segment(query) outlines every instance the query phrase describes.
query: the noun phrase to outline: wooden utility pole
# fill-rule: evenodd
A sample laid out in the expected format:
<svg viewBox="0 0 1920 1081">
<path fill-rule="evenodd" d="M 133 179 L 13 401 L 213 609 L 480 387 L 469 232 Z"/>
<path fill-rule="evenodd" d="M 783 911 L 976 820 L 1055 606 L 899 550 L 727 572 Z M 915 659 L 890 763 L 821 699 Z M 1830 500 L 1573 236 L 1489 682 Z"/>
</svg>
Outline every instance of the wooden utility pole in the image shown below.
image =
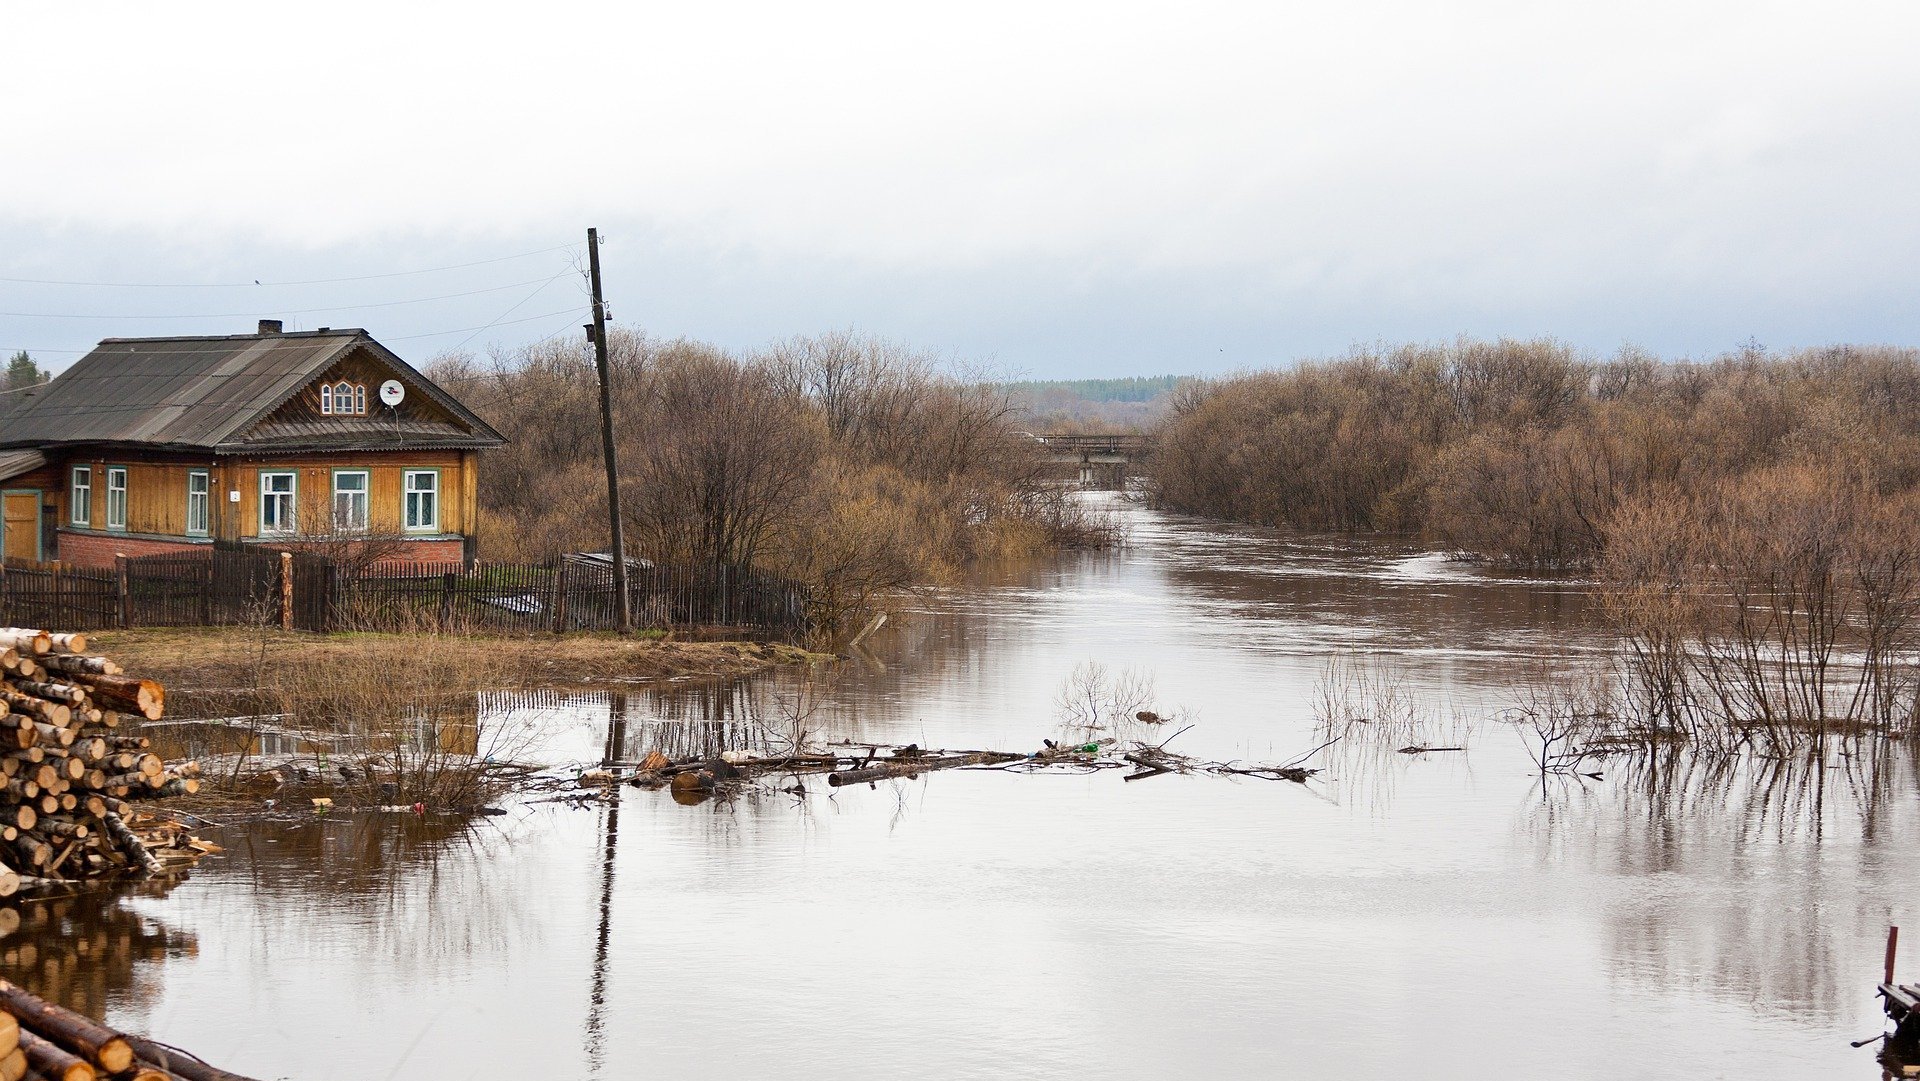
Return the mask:
<svg viewBox="0 0 1920 1081">
<path fill-rule="evenodd" d="M 597 367 L 602 418 L 602 436 L 607 482 L 614 585 L 616 596 L 616 619 L 618 632 L 624 635 L 632 631 L 631 609 L 620 500 L 605 315 L 598 247 L 597 229 L 589 227 L 588 236 L 593 322 L 592 335 Z"/>
</svg>

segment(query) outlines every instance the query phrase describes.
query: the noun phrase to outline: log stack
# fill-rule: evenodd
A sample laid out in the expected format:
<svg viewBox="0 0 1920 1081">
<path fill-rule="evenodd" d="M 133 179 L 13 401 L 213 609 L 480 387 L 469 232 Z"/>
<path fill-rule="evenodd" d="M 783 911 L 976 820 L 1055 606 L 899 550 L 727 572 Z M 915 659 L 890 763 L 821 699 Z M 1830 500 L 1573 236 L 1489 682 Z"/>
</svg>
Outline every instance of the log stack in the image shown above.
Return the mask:
<svg viewBox="0 0 1920 1081">
<path fill-rule="evenodd" d="M 162 866 L 127 822 L 137 801 L 194 793 L 199 787 L 192 764 L 170 770 L 133 728 L 141 720 L 158 720 L 164 712 L 164 689 L 157 682 L 127 675 L 108 658 L 86 654 L 87 636 L 23 628 L 0 628 L 0 887 L 0 898 L 13 894 L 26 879 L 68 880 L 156 873 Z"/>
<path fill-rule="evenodd" d="M 20 1081 L 24 1077 L 54 1079 L 58 1081 L 99 1081 L 105 1077 L 121 1081 L 244 1081 L 248 1080 L 211 1066 L 193 1056 L 140 1036 L 119 1033 L 85 1016 L 39 998 L 4 980 L 0 980 L 0 1081 Z"/>
</svg>

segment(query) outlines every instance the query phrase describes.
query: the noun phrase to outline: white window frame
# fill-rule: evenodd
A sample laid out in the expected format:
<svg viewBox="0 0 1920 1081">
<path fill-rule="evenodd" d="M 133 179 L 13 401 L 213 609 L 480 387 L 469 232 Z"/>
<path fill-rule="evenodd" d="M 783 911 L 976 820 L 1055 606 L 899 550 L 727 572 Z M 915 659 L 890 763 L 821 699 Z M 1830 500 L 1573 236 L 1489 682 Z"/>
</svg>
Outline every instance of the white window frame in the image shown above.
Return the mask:
<svg viewBox="0 0 1920 1081">
<path fill-rule="evenodd" d="M 203 468 L 190 468 L 186 473 L 186 534 L 192 538 L 202 538 L 213 531 L 213 476 Z M 200 524 L 194 524 L 194 499 L 200 500 Z M 194 492 L 194 483 L 197 479 L 200 484 L 200 492 Z"/>
<path fill-rule="evenodd" d="M 127 528 L 128 501 L 130 481 L 130 471 L 127 466 L 105 466 L 105 529 L 124 532 Z M 114 482 L 117 474 L 119 481 L 117 488 Z M 118 515 L 116 515 L 116 494 Z"/>
<path fill-rule="evenodd" d="M 212 504 L 210 474 L 209 470 L 189 470 L 187 481 L 186 512 L 184 527 L 185 534 L 193 536 L 204 536 L 210 533 Z M 195 513 L 196 499 L 199 504 L 199 525 L 195 525 Z M 200 490 L 195 490 L 195 481 L 200 482 Z"/>
<path fill-rule="evenodd" d="M 363 416 L 367 414 L 367 393 L 365 384 L 355 384 L 353 398 L 354 414 Z"/>
<path fill-rule="evenodd" d="M 290 470 L 262 470 L 259 474 L 259 514 L 258 535 L 264 537 L 280 537 L 297 535 L 297 525 L 298 472 Z M 287 513 L 278 528 L 269 528 L 267 510 L 269 498 L 276 500 L 285 496 Z M 271 478 L 288 477 L 290 482 L 287 491 L 271 490 L 268 485 Z"/>
<path fill-rule="evenodd" d="M 403 471 L 402 500 L 402 520 L 404 531 L 411 533 L 438 533 L 440 526 L 440 475 L 438 469 L 410 469 Z M 429 520 L 416 524 L 413 504 L 415 496 L 429 495 L 432 513 Z M 415 488 L 415 480 L 420 477 L 431 478 L 431 488 Z"/>
<path fill-rule="evenodd" d="M 69 521 L 71 525 L 91 528 L 91 467 L 87 465 L 77 465 L 72 467 L 70 477 L 69 506 Z"/>
<path fill-rule="evenodd" d="M 337 531 L 366 532 L 370 529 L 370 471 L 357 469 L 339 469 L 332 473 L 332 504 L 331 513 L 334 527 Z M 358 521 L 342 520 L 340 500 L 343 495 L 357 496 Z M 343 477 L 358 477 L 360 482 L 360 488 L 343 490 L 340 482 Z"/>
<path fill-rule="evenodd" d="M 334 411 L 333 406 L 333 384 L 323 384 L 319 387 L 319 410 L 322 415 L 332 415 Z"/>
</svg>

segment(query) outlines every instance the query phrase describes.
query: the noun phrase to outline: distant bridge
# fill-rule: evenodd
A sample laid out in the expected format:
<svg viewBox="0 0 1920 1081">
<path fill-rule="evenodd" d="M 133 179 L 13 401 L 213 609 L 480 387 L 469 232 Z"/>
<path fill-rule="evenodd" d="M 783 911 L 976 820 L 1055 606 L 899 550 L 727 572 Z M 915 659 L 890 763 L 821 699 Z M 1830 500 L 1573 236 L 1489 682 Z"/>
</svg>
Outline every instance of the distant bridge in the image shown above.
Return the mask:
<svg viewBox="0 0 1920 1081">
<path fill-rule="evenodd" d="M 1139 472 L 1131 468 L 1152 450 L 1152 438 L 1139 434 L 1083 434 L 1065 433 L 1032 437 L 1050 453 L 1051 460 L 1058 465 L 1078 466 L 1078 483 L 1082 488 L 1124 489 L 1130 474 Z"/>
</svg>

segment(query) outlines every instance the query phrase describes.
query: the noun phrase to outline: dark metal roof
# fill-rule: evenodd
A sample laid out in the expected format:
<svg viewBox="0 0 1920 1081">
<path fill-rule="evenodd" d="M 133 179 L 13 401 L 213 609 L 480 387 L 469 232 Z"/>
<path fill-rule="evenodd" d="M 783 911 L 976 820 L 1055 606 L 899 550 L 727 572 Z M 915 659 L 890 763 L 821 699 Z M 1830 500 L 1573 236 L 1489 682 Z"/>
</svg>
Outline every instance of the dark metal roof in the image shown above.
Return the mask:
<svg viewBox="0 0 1920 1081">
<path fill-rule="evenodd" d="M 102 442 L 232 450 L 252 447 L 259 435 L 274 443 L 274 435 L 253 430 L 256 423 L 349 353 L 364 348 L 467 425 L 466 430 L 436 423 L 437 442 L 465 447 L 495 446 L 505 441 L 499 433 L 360 329 L 275 334 L 106 340 L 47 385 L 18 395 L 25 400 L 0 417 L 0 447 L 62 443 Z"/>
</svg>

